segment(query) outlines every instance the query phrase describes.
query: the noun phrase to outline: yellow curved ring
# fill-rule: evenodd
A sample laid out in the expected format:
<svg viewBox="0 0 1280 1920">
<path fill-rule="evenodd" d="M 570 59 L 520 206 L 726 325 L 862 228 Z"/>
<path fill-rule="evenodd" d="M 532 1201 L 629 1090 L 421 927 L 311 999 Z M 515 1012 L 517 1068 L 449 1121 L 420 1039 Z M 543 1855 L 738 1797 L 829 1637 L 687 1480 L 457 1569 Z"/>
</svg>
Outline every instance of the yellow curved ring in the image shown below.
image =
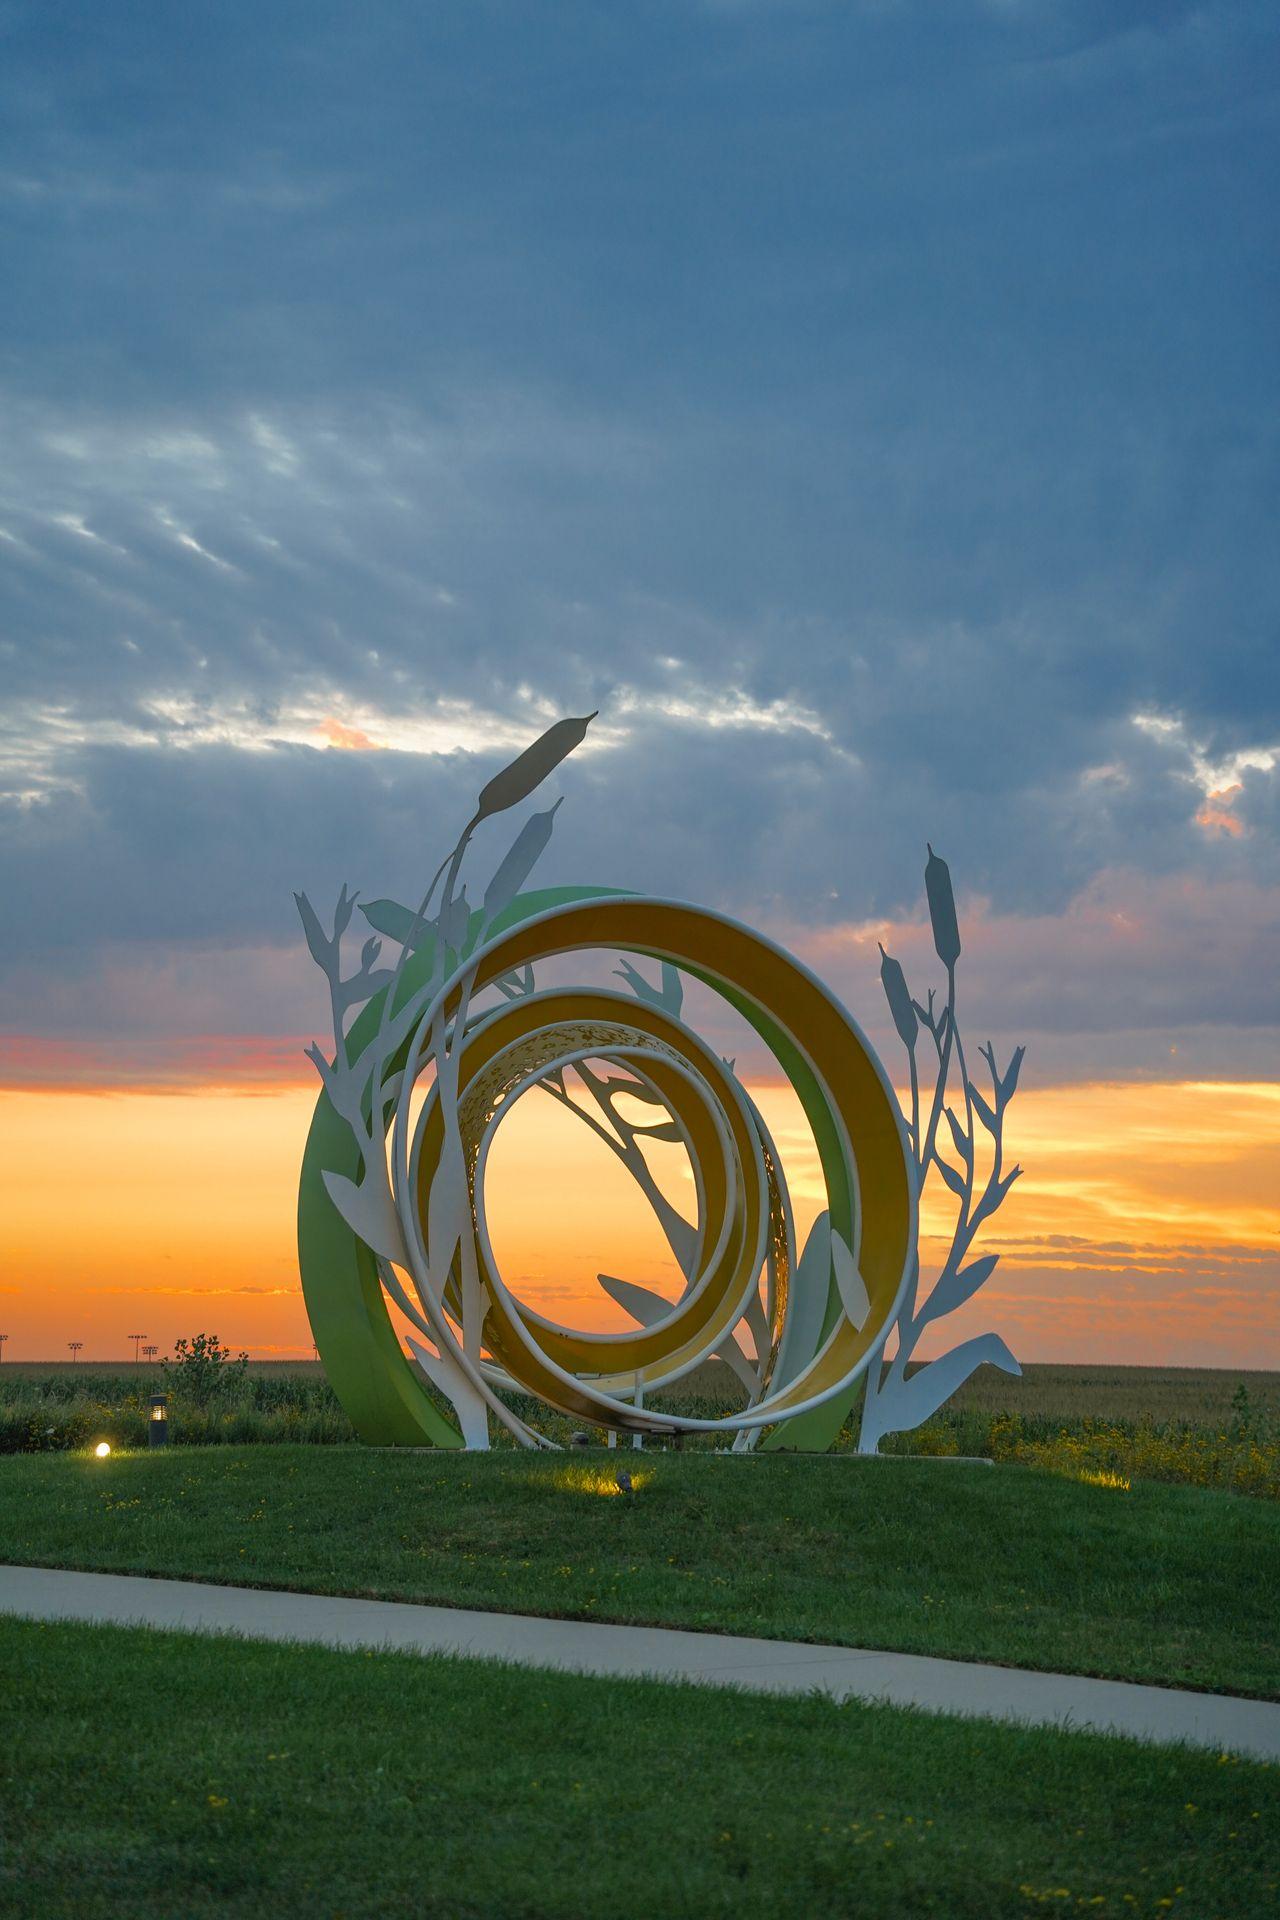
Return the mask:
<svg viewBox="0 0 1280 1920">
<path fill-rule="evenodd" d="M 640 1037 L 635 1050 L 690 1140 L 706 1144 L 696 1155 L 705 1195 L 704 1245 L 714 1227 L 717 1254 L 672 1315 L 640 1333 L 606 1337 L 609 1373 L 600 1381 L 601 1338 L 551 1328 L 510 1298 L 495 1267 L 479 1220 L 476 1247 L 489 1298 L 484 1344 L 522 1387 L 577 1417 L 648 1430 L 673 1425 L 719 1430 L 777 1423 L 794 1445 L 830 1428 L 810 1418 L 846 1394 L 886 1335 L 908 1279 L 915 1241 L 915 1194 L 902 1119 L 883 1070 L 852 1019 L 814 976 L 774 944 L 729 919 L 675 902 L 616 895 L 564 905 L 519 924 L 471 958 L 473 995 L 501 975 L 573 950 L 619 948 L 662 958 L 712 984 L 746 1015 L 774 1050 L 802 1100 L 818 1141 L 831 1219 L 856 1261 L 870 1304 L 860 1327 L 849 1318 L 832 1281 L 817 1353 L 792 1378 L 745 1413 L 717 1422 L 632 1411 L 607 1390 L 681 1370 L 734 1324 L 759 1266 L 771 1215 L 758 1140 L 737 1085 L 689 1030 L 642 1004 L 626 1003 L 625 1025 Z M 583 993 L 534 996 L 479 1026 L 466 1040 L 458 1100 L 504 1053 L 536 1034 L 543 1009 L 553 1008 L 560 1029 L 600 1018 L 604 999 L 616 1020 L 617 998 Z M 419 1140 L 417 1202 L 422 1220 L 439 1151 L 439 1115 L 429 1113 Z M 485 1118 L 470 1115 L 468 1147 L 474 1205 L 482 1207 L 483 1183 L 473 1184 L 493 1115 L 484 1100 Z M 728 1155 L 711 1150 L 705 1116 L 717 1111 L 732 1144 Z M 460 1002 L 459 980 L 444 995 L 446 1013 Z"/>
<path fill-rule="evenodd" d="M 775 1176 L 766 1176 L 758 1137 L 736 1081 L 697 1036 L 661 1011 L 616 994 L 578 990 L 542 995 L 508 1006 L 470 1032 L 464 1044 L 459 1077 L 459 1112 L 471 1186 L 477 1260 L 490 1301 L 483 1341 L 493 1356 L 522 1386 L 576 1417 L 600 1418 L 600 1398 L 576 1393 L 542 1362 L 571 1374 L 609 1375 L 609 1397 L 681 1376 L 712 1352 L 737 1323 L 758 1280 L 770 1226 L 782 1209 Z M 484 1224 L 483 1164 L 496 1126 L 515 1098 L 553 1063 L 577 1055 L 640 1064 L 686 1136 L 702 1199 L 702 1264 L 683 1299 L 659 1324 L 637 1333 L 591 1334 L 560 1328 L 511 1298 L 498 1273 Z M 443 1117 L 435 1101 L 424 1111 L 416 1167 L 419 1218 L 425 1221 L 443 1142 Z M 456 1288 L 446 1295 L 457 1312 Z"/>
</svg>

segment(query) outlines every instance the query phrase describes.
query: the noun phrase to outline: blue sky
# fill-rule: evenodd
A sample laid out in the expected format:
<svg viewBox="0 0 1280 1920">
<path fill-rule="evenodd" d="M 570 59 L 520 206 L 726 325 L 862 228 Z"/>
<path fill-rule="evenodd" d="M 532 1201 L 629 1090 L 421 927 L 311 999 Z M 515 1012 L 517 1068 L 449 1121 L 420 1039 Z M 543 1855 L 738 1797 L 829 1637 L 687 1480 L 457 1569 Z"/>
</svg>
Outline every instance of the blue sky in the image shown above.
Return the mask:
<svg viewBox="0 0 1280 1920">
<path fill-rule="evenodd" d="M 855 1008 L 877 991 L 857 930 L 918 922 L 925 839 L 947 851 L 983 953 L 978 1005 L 1065 1075 L 1178 1072 L 1275 1076 L 1278 966 L 1277 172 L 1280 28 L 1270 5 L 341 6 L 32 6 L 0 3 L 0 880 L 0 1026 L 11 1033 L 112 1036 L 126 1054 L 181 1034 L 305 1033 L 316 1011 L 290 889 L 409 894 L 499 761 L 559 713 L 601 709 L 593 749 L 569 766 L 548 878 L 604 879 L 709 900 L 822 953 Z"/>
</svg>

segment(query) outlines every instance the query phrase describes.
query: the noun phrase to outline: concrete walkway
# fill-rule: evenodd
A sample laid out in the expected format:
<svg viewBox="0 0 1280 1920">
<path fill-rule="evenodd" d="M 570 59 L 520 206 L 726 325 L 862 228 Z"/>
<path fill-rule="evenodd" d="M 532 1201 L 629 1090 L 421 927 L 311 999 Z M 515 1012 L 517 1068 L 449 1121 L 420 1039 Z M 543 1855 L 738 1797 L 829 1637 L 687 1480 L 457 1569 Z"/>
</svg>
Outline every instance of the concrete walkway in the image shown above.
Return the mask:
<svg viewBox="0 0 1280 1920">
<path fill-rule="evenodd" d="M 340 1648 L 386 1648 L 454 1654 L 599 1675 L 694 1681 L 777 1694 L 825 1693 L 837 1700 L 855 1699 L 998 1720 L 1120 1733 L 1148 1741 L 1180 1742 L 1280 1763 L 1280 1704 L 944 1659 L 666 1629 L 605 1624 L 129 1576 L 0 1565 L 0 1612 L 47 1620 L 75 1620 L 235 1634 L 257 1639 L 318 1643 Z"/>
</svg>

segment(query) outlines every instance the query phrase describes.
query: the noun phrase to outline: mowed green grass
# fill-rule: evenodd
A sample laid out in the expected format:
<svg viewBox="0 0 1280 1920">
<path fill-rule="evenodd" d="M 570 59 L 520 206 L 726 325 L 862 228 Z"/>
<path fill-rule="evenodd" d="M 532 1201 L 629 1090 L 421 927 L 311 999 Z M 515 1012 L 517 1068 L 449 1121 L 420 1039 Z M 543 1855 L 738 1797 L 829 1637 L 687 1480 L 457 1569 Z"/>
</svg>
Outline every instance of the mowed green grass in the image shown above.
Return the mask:
<svg viewBox="0 0 1280 1920">
<path fill-rule="evenodd" d="M 0 1558 L 13 1562 L 156 1574 L 865 1646 L 1280 1697 L 1280 1511 L 1274 1504 L 1152 1483 L 1114 1490 L 1032 1470 L 912 1460 L 614 1452 L 561 1455 L 454 1455 L 341 1448 L 224 1446 L 94 1459 L 81 1455 L 13 1456 L 0 1461 Z M 637 1478 L 632 1501 L 612 1490 L 618 1465 Z"/>
<path fill-rule="evenodd" d="M 117 1916 L 447 1916 L 449 1920 L 760 1920 L 939 1915 L 959 1920 L 1076 1912 L 1231 1920 L 1275 1910 L 1280 1771 L 1216 1756 L 1092 1736 L 926 1717 L 903 1710 L 521 1671 L 480 1663 L 200 1639 L 128 1629 L 0 1620 L 0 1661 L 7 1678 L 0 1774 L 0 1913 L 53 1920 L 117 1920 Z"/>
</svg>

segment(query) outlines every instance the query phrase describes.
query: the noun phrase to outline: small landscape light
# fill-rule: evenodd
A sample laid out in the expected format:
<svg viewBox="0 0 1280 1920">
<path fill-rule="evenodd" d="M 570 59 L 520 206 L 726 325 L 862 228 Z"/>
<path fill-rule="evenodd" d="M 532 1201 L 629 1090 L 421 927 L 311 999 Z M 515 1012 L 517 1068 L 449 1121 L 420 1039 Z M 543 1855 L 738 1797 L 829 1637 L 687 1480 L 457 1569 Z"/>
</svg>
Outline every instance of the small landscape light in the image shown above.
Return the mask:
<svg viewBox="0 0 1280 1920">
<path fill-rule="evenodd" d="M 166 1445 L 168 1441 L 167 1395 L 162 1392 L 150 1396 L 150 1415 L 148 1424 L 149 1444 L 152 1448 Z"/>
<path fill-rule="evenodd" d="M 616 1484 L 620 1493 L 629 1497 L 633 1496 L 634 1491 L 631 1473 L 624 1468 L 620 1468 L 617 1472 L 615 1478 Z"/>
<path fill-rule="evenodd" d="M 109 1443 L 104 1440 L 97 1443 L 94 1449 L 95 1456 L 100 1459 L 106 1459 L 111 1453 L 111 1447 Z"/>
<path fill-rule="evenodd" d="M 590 1438 L 589 1434 L 583 1431 L 575 1431 L 570 1436 L 570 1446 L 585 1448 L 590 1445 Z"/>
</svg>

